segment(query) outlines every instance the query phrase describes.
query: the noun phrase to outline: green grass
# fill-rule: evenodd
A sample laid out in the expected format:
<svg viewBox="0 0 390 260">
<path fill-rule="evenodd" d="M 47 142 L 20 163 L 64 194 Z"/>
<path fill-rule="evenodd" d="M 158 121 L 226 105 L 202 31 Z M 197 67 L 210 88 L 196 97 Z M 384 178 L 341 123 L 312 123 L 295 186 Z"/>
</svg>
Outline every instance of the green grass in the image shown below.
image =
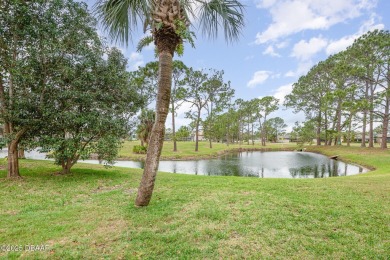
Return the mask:
<svg viewBox="0 0 390 260">
<path fill-rule="evenodd" d="M 264 147 L 261 147 L 259 143 L 255 143 L 255 145 L 244 143 L 240 145 L 238 144 L 232 144 L 228 146 L 222 143 L 213 143 L 212 148 L 209 148 L 209 142 L 203 141 L 199 142 L 199 151 L 195 153 L 195 142 L 177 142 L 177 152 L 173 152 L 173 142 L 167 140 L 164 144 L 161 156 L 161 159 L 197 159 L 215 157 L 222 154 L 232 150 L 239 149 L 265 149 Z M 136 154 L 132 153 L 134 145 L 138 145 L 141 143 L 138 141 L 126 141 L 123 145 L 119 152 L 120 159 L 139 160 L 144 160 L 147 155 L 141 154 Z M 275 150 L 286 149 L 292 150 L 297 147 L 295 143 L 271 143 L 266 145 L 266 149 L 271 150 Z"/>
<path fill-rule="evenodd" d="M 227 259 L 369 259 L 388 259 L 390 252 L 390 150 L 349 148 L 345 147 L 310 147 L 308 149 L 330 155 L 338 154 L 342 159 L 366 165 L 377 169 L 369 173 L 354 176 L 320 179 L 263 179 L 239 177 L 217 177 L 159 173 L 151 205 L 145 208 L 135 208 L 133 204 L 142 171 L 135 169 L 114 168 L 108 169 L 95 165 L 78 164 L 70 176 L 58 176 L 51 174 L 60 170 L 49 162 L 23 160 L 21 164 L 23 179 L 15 181 L 5 180 L 5 170 L 0 170 L 0 245 L 49 245 L 48 250 L 40 252 L 23 251 L 19 252 L 0 252 L 0 258 L 53 259 Z"/>
</svg>

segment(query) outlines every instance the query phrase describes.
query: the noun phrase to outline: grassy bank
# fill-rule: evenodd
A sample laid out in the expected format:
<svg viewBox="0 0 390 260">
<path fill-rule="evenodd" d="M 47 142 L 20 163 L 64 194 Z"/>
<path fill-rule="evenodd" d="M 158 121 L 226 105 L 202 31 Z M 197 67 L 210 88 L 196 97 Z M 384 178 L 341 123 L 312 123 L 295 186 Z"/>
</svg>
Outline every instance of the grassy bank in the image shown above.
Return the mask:
<svg viewBox="0 0 390 260">
<path fill-rule="evenodd" d="M 48 259 L 101 259 L 105 258 L 122 259 L 154 258 L 159 259 L 175 258 L 194 259 L 282 258 L 295 259 L 386 259 L 390 254 L 389 228 L 390 218 L 390 152 L 377 149 L 339 148 L 320 148 L 312 147 L 311 150 L 331 155 L 337 154 L 343 159 L 376 168 L 373 172 L 354 176 L 322 179 L 263 179 L 236 177 L 214 177 L 159 173 L 154 195 L 150 206 L 146 208 L 134 208 L 133 203 L 141 175 L 141 170 L 117 168 L 106 169 L 95 165 L 77 165 L 70 176 L 58 176 L 51 174 L 59 170 L 49 162 L 22 160 L 23 180 L 11 181 L 5 179 L 5 170 L 0 170 L 0 246 L 8 245 L 21 246 L 22 251 L 16 252 L 0 251 L 0 257 Z M 48 245 L 45 251 L 32 251 L 25 245 Z"/>
<path fill-rule="evenodd" d="M 177 152 L 173 152 L 173 142 L 167 140 L 164 144 L 161 156 L 161 160 L 190 160 L 206 158 L 216 157 L 224 153 L 234 150 L 241 149 L 245 149 L 249 150 L 253 149 L 282 150 L 293 150 L 298 146 L 294 143 L 269 143 L 266 147 L 262 147 L 259 143 L 255 143 L 255 145 L 244 143 L 240 145 L 238 144 L 231 144 L 228 146 L 223 143 L 213 143 L 211 149 L 209 146 L 209 142 L 205 141 L 199 142 L 199 151 L 197 152 L 194 151 L 195 147 L 195 142 L 177 142 Z M 141 154 L 136 154 L 132 153 L 134 145 L 138 145 L 141 143 L 138 141 L 126 141 L 123 145 L 119 152 L 119 158 L 122 160 L 144 160 L 147 155 Z"/>
</svg>

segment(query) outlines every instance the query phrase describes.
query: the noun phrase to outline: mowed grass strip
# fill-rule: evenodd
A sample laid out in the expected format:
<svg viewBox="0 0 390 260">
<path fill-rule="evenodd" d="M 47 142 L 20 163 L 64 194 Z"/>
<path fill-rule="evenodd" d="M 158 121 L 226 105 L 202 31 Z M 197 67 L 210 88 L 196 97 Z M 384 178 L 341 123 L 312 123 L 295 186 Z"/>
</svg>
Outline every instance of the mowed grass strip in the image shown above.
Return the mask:
<svg viewBox="0 0 390 260">
<path fill-rule="evenodd" d="M 60 170 L 50 162 L 21 160 L 23 180 L 7 181 L 5 170 L 0 171 L 0 245 L 22 246 L 29 245 L 49 245 L 46 251 L 23 250 L 16 252 L 0 251 L 0 257 L 7 258 L 44 259 L 102 259 L 106 258 L 119 259 L 169 259 L 173 258 L 196 259 L 280 258 L 293 259 L 387 259 L 390 254 L 389 228 L 390 220 L 390 154 L 388 150 L 339 147 L 309 147 L 308 149 L 330 155 L 338 154 L 342 159 L 376 168 L 373 172 L 354 176 L 319 179 L 263 179 L 239 177 L 217 177 L 159 173 L 151 205 L 145 208 L 137 208 L 133 205 L 142 170 L 112 167 L 106 170 L 103 166 L 78 164 L 71 175 L 65 176 L 52 175 Z"/>
<path fill-rule="evenodd" d="M 212 157 L 216 157 L 224 153 L 235 150 L 239 149 L 243 149 L 270 150 L 293 150 L 297 147 L 296 143 L 269 143 L 266 147 L 262 147 L 257 141 L 253 146 L 251 143 L 249 145 L 245 142 L 241 144 L 231 144 L 228 146 L 223 143 L 213 143 L 210 149 L 208 141 L 199 141 L 199 151 L 195 153 L 195 142 L 190 141 L 186 142 L 177 142 L 177 151 L 173 152 L 173 141 L 165 141 L 163 147 L 161 158 L 163 160 L 190 160 L 208 158 Z M 125 141 L 122 147 L 119 152 L 119 158 L 122 160 L 144 160 L 147 156 L 144 154 L 134 154 L 133 149 L 134 145 L 140 145 L 140 141 Z"/>
</svg>

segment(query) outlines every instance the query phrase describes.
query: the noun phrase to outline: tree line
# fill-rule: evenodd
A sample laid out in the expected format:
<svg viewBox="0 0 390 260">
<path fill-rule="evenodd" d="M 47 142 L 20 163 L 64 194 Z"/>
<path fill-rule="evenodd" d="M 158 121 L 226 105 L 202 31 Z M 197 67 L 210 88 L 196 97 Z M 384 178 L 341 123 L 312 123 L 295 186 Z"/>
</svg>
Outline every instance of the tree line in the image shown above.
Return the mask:
<svg viewBox="0 0 390 260">
<path fill-rule="evenodd" d="M 309 140 L 315 138 L 317 145 L 336 145 L 341 143 L 343 138 L 349 146 L 355 136 L 361 131 L 361 147 L 367 147 L 366 141 L 368 137 L 368 147 L 374 147 L 375 123 L 379 124 L 381 136 L 381 148 L 386 149 L 389 130 L 390 87 L 390 36 L 389 31 L 381 30 L 376 30 L 367 33 L 355 40 L 353 44 L 345 50 L 334 55 L 312 67 L 309 72 L 294 83 L 292 93 L 286 96 L 284 104 L 297 112 L 301 111 L 305 113 L 307 121 L 302 125 L 298 124 L 295 128 L 296 132 L 304 139 Z"/>
<path fill-rule="evenodd" d="M 262 145 L 265 146 L 267 140 L 276 141 L 278 135 L 282 134 L 287 126 L 282 118 L 269 118 L 270 114 L 278 109 L 279 101 L 271 96 L 249 100 L 238 99 L 234 100 L 235 92 L 230 82 L 225 80 L 223 70 L 207 69 L 196 70 L 187 66 L 180 60 L 173 60 L 172 82 L 169 111 L 172 119 L 169 135 L 173 142 L 173 151 L 177 151 L 177 140 L 184 134 L 194 133 L 195 145 L 195 151 L 198 151 L 199 135 L 201 128 L 212 149 L 212 141 L 231 143 L 241 143 L 245 142 L 254 144 L 255 139 L 260 138 Z M 131 73 L 132 77 L 132 82 L 149 95 L 138 119 L 137 134 L 141 141 L 141 145 L 148 144 L 155 117 L 154 111 L 147 107 L 154 101 L 156 96 L 156 83 L 158 79 L 158 67 L 157 62 L 151 62 Z M 178 110 L 185 102 L 191 106 L 184 116 L 192 120 L 188 126 L 182 126 L 178 135 L 176 128 L 175 119 Z"/>
</svg>

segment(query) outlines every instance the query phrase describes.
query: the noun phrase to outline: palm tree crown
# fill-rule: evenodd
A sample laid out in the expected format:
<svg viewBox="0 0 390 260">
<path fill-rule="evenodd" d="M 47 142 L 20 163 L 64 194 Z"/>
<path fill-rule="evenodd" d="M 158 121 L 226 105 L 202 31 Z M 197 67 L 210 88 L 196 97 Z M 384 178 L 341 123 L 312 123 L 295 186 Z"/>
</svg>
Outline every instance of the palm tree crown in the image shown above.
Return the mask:
<svg viewBox="0 0 390 260">
<path fill-rule="evenodd" d="M 178 44 L 180 44 L 185 40 L 192 42 L 192 35 L 188 29 L 190 25 L 197 25 L 201 30 L 203 34 L 211 38 L 217 38 L 219 27 L 223 28 L 225 39 L 229 42 L 237 40 L 244 25 L 243 13 L 244 7 L 239 1 L 235 0 L 98 0 L 95 6 L 95 10 L 105 29 L 114 40 L 128 44 L 132 31 L 142 24 L 144 32 L 151 31 L 154 42 L 159 35 L 158 30 L 165 28 L 169 28 L 172 30 L 164 30 L 166 34 L 170 31 L 175 33 L 178 38 Z M 149 38 L 142 39 L 144 43 L 151 43 L 153 39 Z M 165 36 L 174 36 L 169 34 Z"/>
</svg>

